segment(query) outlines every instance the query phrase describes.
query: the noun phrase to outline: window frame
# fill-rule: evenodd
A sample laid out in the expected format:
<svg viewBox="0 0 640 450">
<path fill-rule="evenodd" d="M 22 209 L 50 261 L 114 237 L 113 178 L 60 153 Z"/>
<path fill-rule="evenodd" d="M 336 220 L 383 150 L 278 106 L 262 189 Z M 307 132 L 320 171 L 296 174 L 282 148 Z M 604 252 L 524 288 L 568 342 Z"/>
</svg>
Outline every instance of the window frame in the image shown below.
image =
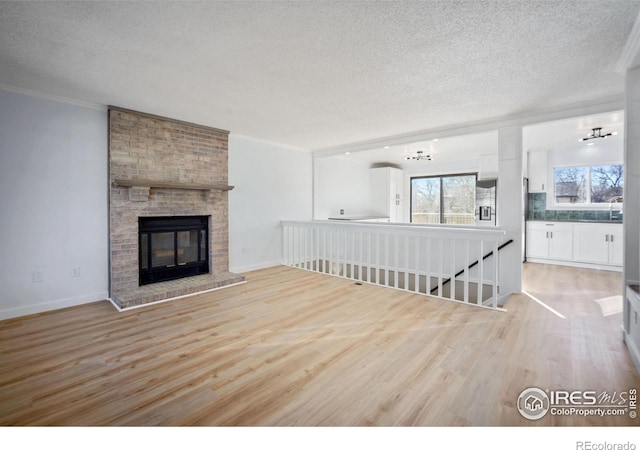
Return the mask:
<svg viewBox="0 0 640 450">
<path fill-rule="evenodd" d="M 450 177 L 473 176 L 475 177 L 474 186 L 474 218 L 475 216 L 475 190 L 477 186 L 478 178 L 478 172 L 467 172 L 463 173 L 453 173 L 437 175 L 427 175 L 411 176 L 409 182 L 410 191 L 409 194 L 409 223 L 413 223 L 413 183 L 413 179 L 425 179 L 440 178 L 440 209 L 439 213 L 440 219 L 438 224 L 424 224 L 427 225 L 445 225 L 450 226 L 453 224 L 447 224 L 443 222 L 444 218 L 444 199 L 443 178 Z"/>
<path fill-rule="evenodd" d="M 623 184 L 622 188 L 624 193 L 624 178 L 626 178 L 625 163 L 618 161 L 613 162 L 597 162 L 582 164 L 569 164 L 555 165 L 551 167 L 551 192 L 547 192 L 547 210 L 568 210 L 572 209 L 581 210 L 587 210 L 591 209 L 596 210 L 600 209 L 605 210 L 609 210 L 609 203 L 595 203 L 591 202 L 591 169 L 594 167 L 621 165 L 623 169 Z M 558 203 L 556 200 L 556 184 L 555 173 L 556 169 L 565 169 L 568 168 L 587 168 L 586 179 L 586 197 L 587 201 L 583 203 Z"/>
</svg>

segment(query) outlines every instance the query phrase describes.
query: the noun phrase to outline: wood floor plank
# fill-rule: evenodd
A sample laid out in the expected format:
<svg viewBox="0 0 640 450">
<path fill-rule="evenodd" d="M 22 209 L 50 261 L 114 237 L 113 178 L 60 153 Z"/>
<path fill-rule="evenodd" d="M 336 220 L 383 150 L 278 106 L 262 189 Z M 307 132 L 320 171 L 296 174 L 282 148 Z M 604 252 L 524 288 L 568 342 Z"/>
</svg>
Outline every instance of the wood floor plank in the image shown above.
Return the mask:
<svg viewBox="0 0 640 450">
<path fill-rule="evenodd" d="M 546 416 L 534 423 L 520 416 L 515 405 L 519 393 L 527 387 L 616 392 L 640 387 L 640 379 L 620 338 L 622 281 L 618 273 L 533 264 L 525 264 L 525 295 L 511 296 L 504 312 L 483 310 L 409 293 L 285 267 L 276 267 L 248 273 L 246 284 L 161 304 L 118 313 L 105 301 L 0 322 L 0 425 L 202 425 L 352 426 L 501 425 L 638 425 L 638 419 L 623 417 Z"/>
</svg>

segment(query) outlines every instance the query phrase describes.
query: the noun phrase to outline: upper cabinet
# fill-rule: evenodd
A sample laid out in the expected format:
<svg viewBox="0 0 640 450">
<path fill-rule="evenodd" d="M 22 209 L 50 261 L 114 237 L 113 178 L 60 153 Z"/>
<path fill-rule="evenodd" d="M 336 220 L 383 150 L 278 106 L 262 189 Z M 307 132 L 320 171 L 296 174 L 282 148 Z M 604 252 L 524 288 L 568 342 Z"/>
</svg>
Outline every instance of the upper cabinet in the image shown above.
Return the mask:
<svg viewBox="0 0 640 450">
<path fill-rule="evenodd" d="M 547 151 L 530 151 L 528 154 L 528 170 L 529 192 L 546 192 L 547 186 Z"/>
<path fill-rule="evenodd" d="M 401 169 L 390 167 L 370 168 L 370 189 L 372 212 L 389 218 L 389 222 L 402 222 L 402 209 L 404 205 L 404 175 Z"/>
</svg>

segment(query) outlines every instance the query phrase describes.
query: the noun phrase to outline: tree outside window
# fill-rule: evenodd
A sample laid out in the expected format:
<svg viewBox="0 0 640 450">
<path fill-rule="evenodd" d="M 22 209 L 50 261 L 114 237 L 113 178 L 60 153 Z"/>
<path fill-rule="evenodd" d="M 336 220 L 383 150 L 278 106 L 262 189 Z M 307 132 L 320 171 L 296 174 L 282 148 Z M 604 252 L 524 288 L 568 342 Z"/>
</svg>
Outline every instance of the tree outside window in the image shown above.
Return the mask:
<svg viewBox="0 0 640 450">
<path fill-rule="evenodd" d="M 568 203 L 572 204 L 577 203 L 585 203 L 587 200 L 587 167 L 569 167 L 565 168 L 554 168 L 555 191 L 556 203 Z"/>
<path fill-rule="evenodd" d="M 411 223 L 448 224 L 475 224 L 475 198 L 476 174 L 453 175 L 430 177 L 419 177 L 411 179 Z"/>
<path fill-rule="evenodd" d="M 613 198 L 622 196 L 624 179 L 623 174 L 623 165 L 614 165 L 587 166 L 554 168 L 555 204 L 588 204 L 609 203 Z"/>
<path fill-rule="evenodd" d="M 609 203 L 612 199 L 623 195 L 623 184 L 624 180 L 623 173 L 623 165 L 607 165 L 605 166 L 597 166 L 591 167 L 591 203 Z"/>
</svg>

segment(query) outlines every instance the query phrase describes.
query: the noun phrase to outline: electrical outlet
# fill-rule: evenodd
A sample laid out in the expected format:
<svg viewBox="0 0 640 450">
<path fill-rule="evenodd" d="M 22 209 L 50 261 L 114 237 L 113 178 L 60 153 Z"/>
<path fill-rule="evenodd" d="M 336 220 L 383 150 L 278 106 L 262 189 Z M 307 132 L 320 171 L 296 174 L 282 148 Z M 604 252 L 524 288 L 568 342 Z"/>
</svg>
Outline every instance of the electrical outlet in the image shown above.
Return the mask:
<svg viewBox="0 0 640 450">
<path fill-rule="evenodd" d="M 36 270 L 32 271 L 32 282 L 34 283 L 38 283 L 43 282 L 43 272 L 40 270 Z"/>
<path fill-rule="evenodd" d="M 72 277 L 80 277 L 80 267 L 78 266 L 72 268 Z"/>
</svg>

